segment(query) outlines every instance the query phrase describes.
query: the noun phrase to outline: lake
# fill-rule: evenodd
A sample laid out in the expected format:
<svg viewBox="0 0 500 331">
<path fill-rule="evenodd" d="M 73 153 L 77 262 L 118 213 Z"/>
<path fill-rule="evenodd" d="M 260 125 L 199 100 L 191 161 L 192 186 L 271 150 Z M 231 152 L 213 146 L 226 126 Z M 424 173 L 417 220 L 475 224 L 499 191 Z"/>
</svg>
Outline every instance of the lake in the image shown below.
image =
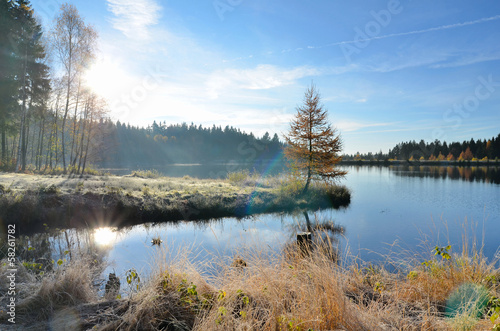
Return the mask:
<svg viewBox="0 0 500 331">
<path fill-rule="evenodd" d="M 352 190 L 351 204 L 348 208 L 337 210 L 310 211 L 308 215 L 312 222 L 331 222 L 344 231 L 335 234 L 341 256 L 358 257 L 366 261 L 377 261 L 395 253 L 396 258 L 402 257 L 401 252 L 405 251 L 406 256 L 422 254 L 422 258 L 429 257 L 433 247 L 452 244 L 452 252 L 458 252 L 462 246 L 463 236 L 483 247 L 483 253 L 490 260 L 499 256 L 500 244 L 500 167 L 413 166 L 343 166 L 349 173 L 342 183 Z M 126 270 L 135 268 L 143 275 L 148 273 L 160 251 L 162 255 L 175 256 L 178 251 L 189 251 L 189 260 L 202 262 L 213 256 L 218 256 L 230 262 L 234 256 L 262 249 L 278 254 L 283 246 L 295 238 L 297 232 L 305 229 L 305 217 L 302 213 L 290 214 L 281 213 L 257 215 L 241 219 L 229 218 L 200 222 L 186 222 L 137 225 L 117 231 L 110 229 L 98 229 L 95 233 L 68 231 L 68 237 L 60 235 L 53 239 L 53 258 L 58 259 L 69 244 L 75 247 L 82 237 L 91 238 L 103 253 L 103 259 L 110 263 L 104 274 L 114 271 L 123 276 Z M 150 243 L 155 237 L 162 240 L 161 247 Z M 183 175 L 188 174 L 191 168 L 185 168 Z"/>
</svg>

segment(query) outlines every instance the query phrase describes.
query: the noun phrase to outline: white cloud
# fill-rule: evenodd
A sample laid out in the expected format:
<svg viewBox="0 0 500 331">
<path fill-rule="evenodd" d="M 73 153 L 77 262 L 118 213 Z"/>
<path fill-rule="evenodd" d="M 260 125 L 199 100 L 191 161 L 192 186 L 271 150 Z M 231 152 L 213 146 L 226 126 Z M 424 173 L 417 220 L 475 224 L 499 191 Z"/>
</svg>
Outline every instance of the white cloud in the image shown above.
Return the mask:
<svg viewBox="0 0 500 331">
<path fill-rule="evenodd" d="M 290 69 L 285 69 L 270 65 L 259 65 L 255 68 L 251 69 L 227 69 L 214 72 L 208 79 L 206 83 L 207 91 L 210 98 L 215 99 L 224 91 L 231 89 L 262 90 L 293 84 L 298 79 L 309 76 L 321 75 L 321 71 L 315 68 L 307 66 L 302 66 Z"/>
<path fill-rule="evenodd" d="M 338 121 L 340 122 L 336 122 L 336 127 L 342 132 L 348 132 L 357 131 L 365 128 L 374 127 L 383 127 L 392 126 L 398 123 L 394 122 L 376 123 L 365 123 L 353 121 Z"/>
<path fill-rule="evenodd" d="M 431 68 L 447 68 L 464 66 L 483 62 L 500 60 L 500 54 L 494 54 L 490 55 L 480 54 L 481 55 L 473 56 L 465 56 L 457 60 L 447 63 L 439 63 L 431 66 Z"/>
<path fill-rule="evenodd" d="M 150 26 L 157 24 L 160 14 L 161 6 L 154 0 L 107 0 L 109 10 L 116 16 L 112 20 L 114 28 L 121 31 L 126 36 L 131 39 L 142 41 L 148 40 L 150 36 L 149 29 Z"/>
</svg>

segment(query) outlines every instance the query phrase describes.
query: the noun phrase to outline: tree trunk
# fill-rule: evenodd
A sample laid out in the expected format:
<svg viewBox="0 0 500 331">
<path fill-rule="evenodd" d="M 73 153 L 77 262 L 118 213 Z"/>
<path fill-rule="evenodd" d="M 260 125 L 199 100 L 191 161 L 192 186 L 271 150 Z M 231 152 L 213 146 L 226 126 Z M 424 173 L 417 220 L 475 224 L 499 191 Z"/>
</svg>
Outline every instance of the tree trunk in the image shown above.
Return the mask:
<svg viewBox="0 0 500 331">
<path fill-rule="evenodd" d="M 6 163 L 7 155 L 8 152 L 7 149 L 6 132 L 5 121 L 3 118 L 1 122 L 0 121 L 1 139 L 1 150 L 2 148 L 1 155 L 1 164 Z"/>
<path fill-rule="evenodd" d="M 72 136 L 72 141 L 70 157 L 70 164 L 74 169 L 75 164 L 73 161 L 73 156 L 75 144 L 75 142 L 77 139 L 76 129 L 77 123 L 77 113 L 78 109 L 80 92 L 81 84 L 81 79 L 79 79 L 77 93 L 76 97 L 76 101 L 74 115 L 73 129 Z M 72 168 L 71 172 L 75 171 Z M 75 156 L 75 163 L 76 161 L 76 154 Z"/>
<path fill-rule="evenodd" d="M 37 166 L 37 170 L 41 170 L 42 163 L 43 157 L 43 143 L 45 132 L 45 116 L 43 116 L 41 121 L 39 138 L 37 152 L 37 158 L 36 162 Z"/>
<path fill-rule="evenodd" d="M 309 187 L 311 179 L 312 173 L 311 171 L 312 167 L 312 163 L 313 159 L 312 154 L 312 130 L 313 122 L 312 113 L 310 113 L 309 118 L 309 130 L 308 134 L 309 152 L 308 158 L 307 173 L 307 179 L 306 184 L 301 194 L 302 195 L 304 195 L 307 191 Z"/>
<path fill-rule="evenodd" d="M 80 173 L 81 164 L 82 164 L 83 151 L 84 143 L 85 133 L 87 118 L 87 105 L 86 107 L 83 121 L 83 125 L 81 137 L 79 151 L 79 160 L 77 173 Z M 76 162 L 76 158 L 75 156 L 75 160 Z"/>
<path fill-rule="evenodd" d="M 87 142 L 84 159 L 81 173 L 83 176 L 85 170 L 88 153 L 90 142 L 91 134 L 93 126 L 93 117 L 91 113 L 89 121 L 89 129 L 87 137 Z"/>
</svg>

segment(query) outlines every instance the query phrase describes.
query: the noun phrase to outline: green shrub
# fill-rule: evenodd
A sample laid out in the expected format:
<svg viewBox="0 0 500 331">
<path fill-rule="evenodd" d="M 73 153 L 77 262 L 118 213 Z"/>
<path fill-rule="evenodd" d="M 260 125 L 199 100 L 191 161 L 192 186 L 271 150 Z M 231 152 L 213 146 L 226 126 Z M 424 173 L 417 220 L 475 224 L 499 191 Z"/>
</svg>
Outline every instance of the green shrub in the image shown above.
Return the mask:
<svg viewBox="0 0 500 331">
<path fill-rule="evenodd" d="M 43 185 L 42 185 L 39 187 L 38 192 L 41 194 L 58 194 L 60 193 L 60 189 L 56 186 L 53 184 L 49 186 Z"/>
<path fill-rule="evenodd" d="M 133 171 L 132 174 L 133 177 L 148 178 L 158 178 L 161 176 L 159 172 L 155 169 L 151 169 L 153 170 L 141 170 Z"/>
<path fill-rule="evenodd" d="M 236 185 L 240 184 L 247 180 L 249 178 L 250 174 L 250 172 L 249 171 L 245 169 L 246 170 L 242 170 L 234 172 L 229 172 L 227 175 L 227 179 L 231 184 Z"/>
</svg>

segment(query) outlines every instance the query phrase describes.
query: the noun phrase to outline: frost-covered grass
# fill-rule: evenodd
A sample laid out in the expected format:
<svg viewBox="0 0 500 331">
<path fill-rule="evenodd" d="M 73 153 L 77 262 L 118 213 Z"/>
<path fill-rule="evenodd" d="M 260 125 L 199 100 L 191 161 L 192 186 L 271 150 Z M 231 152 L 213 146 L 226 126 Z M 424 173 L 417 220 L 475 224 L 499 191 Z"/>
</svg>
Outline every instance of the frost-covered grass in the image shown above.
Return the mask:
<svg viewBox="0 0 500 331">
<path fill-rule="evenodd" d="M 61 227 L 67 226 L 70 219 L 72 226 L 93 224 L 97 222 L 114 224 L 197 219 L 231 216 L 243 216 L 256 213 L 289 211 L 299 208 L 308 208 L 312 209 L 347 206 L 350 201 L 350 192 L 346 187 L 320 183 L 313 184 L 306 195 L 300 195 L 303 183 L 298 179 L 287 176 L 262 178 L 254 174 L 245 173 L 229 174 L 227 179 L 198 179 L 187 176 L 180 178 L 164 177 L 141 172 L 137 172 L 127 176 L 95 176 L 89 175 L 72 177 L 56 175 L 40 175 L 0 173 L 0 217 L 28 225 L 40 226 L 44 223 Z"/>
</svg>

